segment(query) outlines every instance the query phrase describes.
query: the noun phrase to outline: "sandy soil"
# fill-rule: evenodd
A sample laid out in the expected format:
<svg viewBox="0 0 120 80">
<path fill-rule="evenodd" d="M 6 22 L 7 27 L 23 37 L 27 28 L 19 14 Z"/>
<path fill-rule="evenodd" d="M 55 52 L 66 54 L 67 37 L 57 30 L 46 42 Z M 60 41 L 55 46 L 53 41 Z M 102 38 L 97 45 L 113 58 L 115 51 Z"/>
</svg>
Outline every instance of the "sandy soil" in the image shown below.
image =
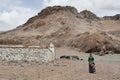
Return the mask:
<svg viewBox="0 0 120 80">
<path fill-rule="evenodd" d="M 100 56 L 94 55 L 95 59 L 96 67 L 96 73 L 92 74 L 88 73 L 88 64 L 87 60 L 88 54 L 87 54 L 80 52 L 75 51 L 68 48 L 59 48 L 61 49 L 56 49 L 57 54 L 56 55 L 56 61 L 46 64 L 45 63 L 43 64 L 39 62 L 38 63 L 34 62 L 29 63 L 27 62 L 9 62 L 1 61 L 0 64 L 0 80 L 120 80 L 120 54 L 108 55 L 104 56 Z M 83 61 L 77 60 L 61 60 L 58 58 L 62 55 L 76 55 L 83 59 Z"/>
</svg>

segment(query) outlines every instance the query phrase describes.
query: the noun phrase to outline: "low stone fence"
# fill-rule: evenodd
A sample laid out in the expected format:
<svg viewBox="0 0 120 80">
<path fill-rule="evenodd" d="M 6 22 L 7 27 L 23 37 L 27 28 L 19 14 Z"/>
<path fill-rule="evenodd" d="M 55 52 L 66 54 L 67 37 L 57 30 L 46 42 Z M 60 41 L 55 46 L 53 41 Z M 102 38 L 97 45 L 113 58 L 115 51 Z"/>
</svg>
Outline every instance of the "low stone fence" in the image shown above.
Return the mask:
<svg viewBox="0 0 120 80">
<path fill-rule="evenodd" d="M 55 55 L 54 51 L 51 51 L 55 49 L 50 50 L 52 49 L 50 48 L 43 49 L 36 47 L 27 47 L 29 48 L 21 47 L 1 47 L 0 50 L 0 60 L 15 61 L 21 61 L 21 60 L 25 61 L 23 60 L 28 61 L 35 61 L 40 62 L 38 61 L 45 62 L 49 62 L 55 59 Z"/>
</svg>

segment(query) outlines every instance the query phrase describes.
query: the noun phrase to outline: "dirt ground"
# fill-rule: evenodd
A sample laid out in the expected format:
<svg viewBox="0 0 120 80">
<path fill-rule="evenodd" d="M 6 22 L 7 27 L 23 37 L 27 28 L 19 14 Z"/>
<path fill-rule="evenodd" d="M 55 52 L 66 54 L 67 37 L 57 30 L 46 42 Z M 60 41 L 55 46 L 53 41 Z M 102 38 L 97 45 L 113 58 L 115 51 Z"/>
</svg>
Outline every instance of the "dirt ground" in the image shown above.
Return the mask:
<svg viewBox="0 0 120 80">
<path fill-rule="evenodd" d="M 88 71 L 88 64 L 87 60 L 88 54 L 82 53 L 83 52 L 78 52 L 69 48 L 58 48 L 60 49 L 56 49 L 56 60 L 53 62 L 45 64 L 46 63 L 34 62 L 14 62 L 0 61 L 0 80 L 120 80 L 120 54 L 113 54 L 115 55 L 110 54 L 105 56 L 92 55 L 95 57 L 96 69 L 96 73 L 92 74 L 91 75 Z M 69 60 L 61 59 L 60 61 L 59 57 L 63 55 L 74 55 L 78 56 L 84 60 L 80 61 L 82 60 Z"/>
</svg>

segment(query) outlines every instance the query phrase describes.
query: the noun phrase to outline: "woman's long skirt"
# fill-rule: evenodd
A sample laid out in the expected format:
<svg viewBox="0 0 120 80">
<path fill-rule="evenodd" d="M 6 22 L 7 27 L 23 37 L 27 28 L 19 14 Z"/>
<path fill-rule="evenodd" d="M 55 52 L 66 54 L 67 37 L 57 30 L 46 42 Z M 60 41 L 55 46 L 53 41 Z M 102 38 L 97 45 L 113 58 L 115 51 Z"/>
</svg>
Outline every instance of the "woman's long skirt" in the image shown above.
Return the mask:
<svg viewBox="0 0 120 80">
<path fill-rule="evenodd" d="M 90 62 L 89 64 L 89 73 L 93 73 L 97 71 L 96 70 L 95 67 L 91 66 Z"/>
</svg>

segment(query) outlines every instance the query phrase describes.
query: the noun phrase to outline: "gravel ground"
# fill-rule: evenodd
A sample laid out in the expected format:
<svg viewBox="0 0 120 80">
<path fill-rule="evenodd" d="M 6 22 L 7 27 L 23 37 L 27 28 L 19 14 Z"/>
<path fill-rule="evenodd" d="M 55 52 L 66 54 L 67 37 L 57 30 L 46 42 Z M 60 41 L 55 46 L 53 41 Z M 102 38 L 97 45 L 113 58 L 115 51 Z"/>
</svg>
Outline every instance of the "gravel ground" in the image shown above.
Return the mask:
<svg viewBox="0 0 120 80">
<path fill-rule="evenodd" d="M 67 48 L 56 49 L 57 55 L 56 54 L 57 59 L 55 61 L 47 64 L 38 62 L 13 62 L 1 61 L 0 64 L 0 80 L 120 80 L 120 55 L 118 54 L 102 56 L 94 55 L 95 59 L 96 67 L 96 73 L 92 74 L 88 73 L 88 64 L 87 60 L 88 54 L 82 53 L 75 51 L 72 50 Z M 74 55 L 78 56 L 84 60 L 80 61 L 82 60 L 71 60 L 59 59 L 60 55 L 61 57 L 63 55 Z"/>
</svg>

